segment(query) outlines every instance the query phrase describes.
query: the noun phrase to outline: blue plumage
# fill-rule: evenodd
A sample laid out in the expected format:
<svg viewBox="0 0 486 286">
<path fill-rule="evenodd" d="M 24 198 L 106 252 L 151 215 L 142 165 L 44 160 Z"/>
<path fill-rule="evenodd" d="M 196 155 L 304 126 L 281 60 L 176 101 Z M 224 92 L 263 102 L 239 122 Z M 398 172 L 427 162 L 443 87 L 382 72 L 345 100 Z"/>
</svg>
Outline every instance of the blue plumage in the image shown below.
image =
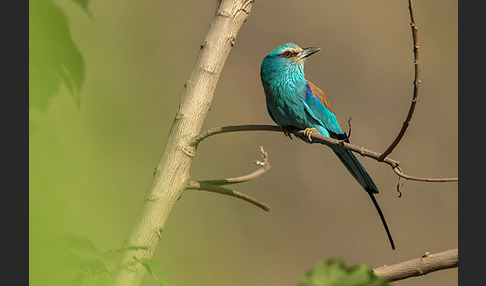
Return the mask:
<svg viewBox="0 0 486 286">
<path fill-rule="evenodd" d="M 319 48 L 302 48 L 293 43 L 286 43 L 272 50 L 262 61 L 260 75 L 266 98 L 267 109 L 270 116 L 279 126 L 285 129 L 290 128 L 305 130 L 307 134 L 316 131 L 325 136 L 346 141 L 347 137 L 340 124 L 325 95 L 316 85 L 305 79 L 304 70 L 304 62 L 307 57 L 319 51 Z M 338 147 L 330 146 L 342 163 L 369 195 L 379 214 L 386 231 L 392 247 L 394 250 L 394 244 L 383 214 L 373 194 L 378 192 L 377 187 L 365 169 L 351 151 Z M 302 140 L 309 142 L 304 136 Z"/>
</svg>

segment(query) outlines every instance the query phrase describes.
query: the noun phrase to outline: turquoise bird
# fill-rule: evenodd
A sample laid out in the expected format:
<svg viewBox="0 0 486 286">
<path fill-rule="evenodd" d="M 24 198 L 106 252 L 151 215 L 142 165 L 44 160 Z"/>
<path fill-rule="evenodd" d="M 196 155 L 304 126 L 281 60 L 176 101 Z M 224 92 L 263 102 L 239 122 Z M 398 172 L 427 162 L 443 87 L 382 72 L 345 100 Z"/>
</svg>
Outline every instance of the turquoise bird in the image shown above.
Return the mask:
<svg viewBox="0 0 486 286">
<path fill-rule="evenodd" d="M 302 48 L 293 43 L 286 43 L 272 50 L 262 61 L 260 75 L 265 94 L 268 113 L 275 123 L 285 130 L 294 129 L 304 130 L 304 135 L 301 139 L 307 142 L 311 142 L 311 133 L 317 132 L 325 136 L 349 142 L 347 135 L 343 130 L 335 114 L 322 90 L 304 77 L 304 63 L 307 57 L 319 51 L 317 47 Z M 386 232 L 392 248 L 396 249 L 394 243 L 383 214 L 374 196 L 378 190 L 371 177 L 351 151 L 341 148 L 328 145 L 334 152 L 347 169 L 369 195 L 379 215 Z M 291 133 L 285 132 L 289 137 Z"/>
</svg>

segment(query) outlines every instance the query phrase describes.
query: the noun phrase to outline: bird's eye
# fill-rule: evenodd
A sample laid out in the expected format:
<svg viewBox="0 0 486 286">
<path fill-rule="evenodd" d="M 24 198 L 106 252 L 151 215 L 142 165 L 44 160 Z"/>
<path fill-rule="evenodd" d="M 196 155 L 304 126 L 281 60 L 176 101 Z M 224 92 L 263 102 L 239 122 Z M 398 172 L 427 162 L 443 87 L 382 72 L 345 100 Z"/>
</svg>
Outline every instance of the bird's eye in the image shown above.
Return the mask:
<svg viewBox="0 0 486 286">
<path fill-rule="evenodd" d="M 293 54 L 291 52 L 287 51 L 286 51 L 282 54 L 286 57 L 289 57 Z"/>
</svg>

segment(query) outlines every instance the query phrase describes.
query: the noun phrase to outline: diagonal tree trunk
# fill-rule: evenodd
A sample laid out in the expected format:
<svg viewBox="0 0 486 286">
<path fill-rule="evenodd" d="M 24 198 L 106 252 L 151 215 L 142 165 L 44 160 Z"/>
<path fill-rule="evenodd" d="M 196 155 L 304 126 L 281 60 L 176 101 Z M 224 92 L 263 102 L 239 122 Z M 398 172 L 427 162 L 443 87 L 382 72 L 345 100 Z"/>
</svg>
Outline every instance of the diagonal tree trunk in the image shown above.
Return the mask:
<svg viewBox="0 0 486 286">
<path fill-rule="evenodd" d="M 162 235 L 166 221 L 175 203 L 189 184 L 189 171 L 196 148 L 196 146 L 190 144 L 193 137 L 199 133 L 212 101 L 213 94 L 222 69 L 239 30 L 248 17 L 254 0 L 222 0 L 216 14 L 211 23 L 209 29 L 200 49 L 192 74 L 186 83 L 184 92 L 160 161 L 156 169 L 152 183 L 148 191 L 130 232 L 127 244 L 138 248 L 125 251 L 120 262 L 120 269 L 117 274 L 114 285 L 119 286 L 123 285 L 136 286 L 141 284 L 146 269 L 132 257 L 148 259 L 152 257 L 156 246 Z"/>
</svg>

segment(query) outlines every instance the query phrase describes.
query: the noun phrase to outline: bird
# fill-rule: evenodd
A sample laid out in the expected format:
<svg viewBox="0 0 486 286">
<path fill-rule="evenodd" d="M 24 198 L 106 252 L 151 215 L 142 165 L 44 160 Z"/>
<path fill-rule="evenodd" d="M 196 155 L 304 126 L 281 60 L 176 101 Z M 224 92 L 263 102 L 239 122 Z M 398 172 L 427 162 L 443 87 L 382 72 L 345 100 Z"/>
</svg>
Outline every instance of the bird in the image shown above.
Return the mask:
<svg viewBox="0 0 486 286">
<path fill-rule="evenodd" d="M 260 76 L 265 95 L 267 110 L 272 120 L 284 130 L 284 134 L 292 138 L 290 134 L 291 129 L 303 130 L 304 136 L 298 137 L 309 144 L 312 140 L 311 135 L 316 132 L 322 135 L 349 143 L 348 135 L 344 131 L 336 115 L 323 91 L 314 84 L 305 78 L 304 65 L 307 58 L 321 50 L 317 47 L 300 48 L 296 43 L 285 43 L 272 50 L 262 61 L 260 71 Z M 384 227 L 392 248 L 395 249 L 395 245 L 384 216 L 374 195 L 379 193 L 378 188 L 368 173 L 351 151 L 337 146 L 327 145 L 331 148 L 352 176 L 362 187 L 370 197 Z"/>
</svg>

